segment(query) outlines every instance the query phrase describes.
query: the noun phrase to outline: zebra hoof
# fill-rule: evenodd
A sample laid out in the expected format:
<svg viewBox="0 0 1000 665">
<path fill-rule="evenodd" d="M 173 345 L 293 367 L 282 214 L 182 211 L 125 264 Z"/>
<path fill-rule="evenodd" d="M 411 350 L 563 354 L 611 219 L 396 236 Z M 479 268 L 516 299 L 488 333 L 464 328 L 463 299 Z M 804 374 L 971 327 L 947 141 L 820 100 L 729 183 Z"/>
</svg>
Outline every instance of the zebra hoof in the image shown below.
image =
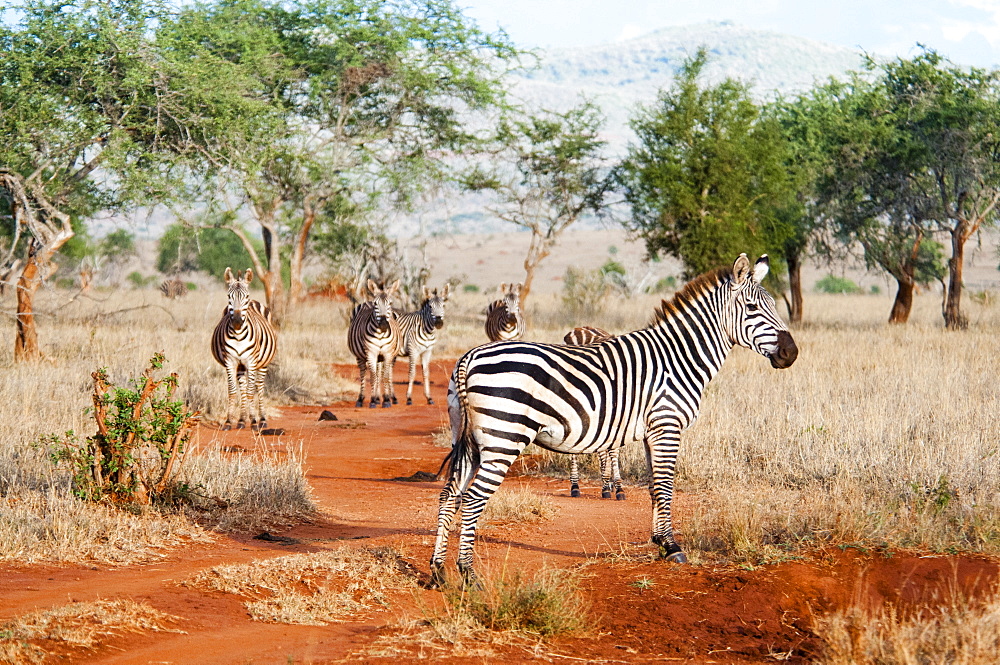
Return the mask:
<svg viewBox="0 0 1000 665">
<path fill-rule="evenodd" d="M 239 421 L 236 426 L 236 429 L 240 430 L 245 428 L 245 424 L 243 421 Z"/>
<path fill-rule="evenodd" d="M 440 589 L 444 587 L 447 581 L 446 578 L 443 565 L 432 565 L 429 586 L 432 589 Z"/>
<path fill-rule="evenodd" d="M 377 400 L 372 400 L 369 405 L 369 408 L 372 409 L 377 407 L 379 403 Z"/>
<path fill-rule="evenodd" d="M 601 498 L 604 499 L 610 499 L 611 497 L 611 492 L 607 490 L 602 490 Z"/>
<path fill-rule="evenodd" d="M 412 400 L 411 398 L 407 398 L 406 403 L 407 406 L 412 405 Z"/>
<path fill-rule="evenodd" d="M 397 397 L 393 396 L 391 398 L 391 403 L 394 404 L 398 404 L 398 400 Z"/>
<path fill-rule="evenodd" d="M 221 429 L 224 431 L 229 431 L 233 428 L 232 427 L 231 423 L 227 421 L 222 427 Z"/>
<path fill-rule="evenodd" d="M 382 405 L 383 408 L 391 408 L 391 407 L 393 403 L 391 400 L 385 399 L 387 400 L 383 400 Z"/>
<path fill-rule="evenodd" d="M 579 488 L 575 486 L 571 486 L 571 497 L 577 498 L 581 496 L 581 493 Z"/>
<path fill-rule="evenodd" d="M 261 420 L 256 426 L 259 432 L 259 430 L 261 430 L 266 429 L 268 425 L 266 420 Z"/>
<path fill-rule="evenodd" d="M 434 404 L 434 400 L 432 398 L 428 398 L 427 401 L 427 402 L 429 405 L 433 405 Z"/>
<path fill-rule="evenodd" d="M 358 399 L 356 403 L 356 408 L 362 408 L 363 406 L 363 401 L 362 399 Z"/>
<path fill-rule="evenodd" d="M 617 501 L 622 501 L 626 500 L 626 496 L 624 492 L 617 492 L 615 497 Z"/>
<path fill-rule="evenodd" d="M 660 554 L 663 559 L 674 563 L 683 564 L 687 563 L 687 558 L 678 544 L 674 543 L 666 546 L 662 545 L 660 547 Z"/>
</svg>

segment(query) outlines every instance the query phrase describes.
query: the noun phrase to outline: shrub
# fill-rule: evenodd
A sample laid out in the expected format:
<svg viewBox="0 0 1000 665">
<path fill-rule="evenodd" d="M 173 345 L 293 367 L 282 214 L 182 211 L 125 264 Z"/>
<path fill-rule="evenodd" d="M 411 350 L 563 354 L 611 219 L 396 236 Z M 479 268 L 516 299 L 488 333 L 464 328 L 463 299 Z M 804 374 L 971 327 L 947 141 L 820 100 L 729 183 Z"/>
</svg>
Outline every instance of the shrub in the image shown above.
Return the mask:
<svg viewBox="0 0 1000 665">
<path fill-rule="evenodd" d="M 575 317 L 582 315 L 592 315 L 601 311 L 604 305 L 603 301 L 608 291 L 608 285 L 605 274 L 602 269 L 588 271 L 570 266 L 564 276 L 563 294 L 562 298 L 565 308 Z"/>
<path fill-rule="evenodd" d="M 818 292 L 832 294 L 853 294 L 861 292 L 861 288 L 853 281 L 845 277 L 840 277 L 830 274 L 817 281 L 815 287 Z"/>
<path fill-rule="evenodd" d="M 463 292 L 468 293 L 479 293 L 480 289 L 479 285 L 471 284 L 465 284 L 462 288 Z"/>
<path fill-rule="evenodd" d="M 93 412 L 98 432 L 82 442 L 70 430 L 63 438 L 56 435 L 43 438 L 39 443 L 47 447 L 53 464 L 67 463 L 72 471 L 72 492 L 79 498 L 91 501 L 109 500 L 113 503 L 148 505 L 154 501 L 162 501 L 181 489 L 173 480 L 198 415 L 186 410 L 183 402 L 172 400 L 178 381 L 176 373 L 154 381 L 153 372 L 163 368 L 164 356 L 155 354 L 140 378 L 132 381 L 131 389 L 110 385 L 106 367 L 93 372 Z"/>
</svg>

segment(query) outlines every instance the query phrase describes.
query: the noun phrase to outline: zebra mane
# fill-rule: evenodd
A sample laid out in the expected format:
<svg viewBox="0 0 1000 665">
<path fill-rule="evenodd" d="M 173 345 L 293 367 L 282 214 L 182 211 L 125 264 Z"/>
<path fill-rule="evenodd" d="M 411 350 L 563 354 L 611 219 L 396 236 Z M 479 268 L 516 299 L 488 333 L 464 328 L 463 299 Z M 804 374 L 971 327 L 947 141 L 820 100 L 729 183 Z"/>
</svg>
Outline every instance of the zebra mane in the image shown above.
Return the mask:
<svg viewBox="0 0 1000 665">
<path fill-rule="evenodd" d="M 655 310 L 651 326 L 670 320 L 680 312 L 686 309 L 690 303 L 732 278 L 733 274 L 731 267 L 721 267 L 703 274 L 693 279 L 676 292 L 670 301 L 662 300 L 659 308 Z"/>
</svg>

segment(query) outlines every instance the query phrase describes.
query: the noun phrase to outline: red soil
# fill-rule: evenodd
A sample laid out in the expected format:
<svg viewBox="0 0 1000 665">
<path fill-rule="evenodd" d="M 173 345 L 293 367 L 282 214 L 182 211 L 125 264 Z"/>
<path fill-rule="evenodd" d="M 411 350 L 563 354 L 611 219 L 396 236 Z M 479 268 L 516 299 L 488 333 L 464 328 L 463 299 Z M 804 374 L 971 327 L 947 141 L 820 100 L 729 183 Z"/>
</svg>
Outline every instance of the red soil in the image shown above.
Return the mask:
<svg viewBox="0 0 1000 665">
<path fill-rule="evenodd" d="M 280 534 L 297 540 L 294 544 L 267 542 L 245 535 L 217 537 L 216 543 L 186 547 L 170 553 L 158 564 L 115 568 L 100 566 L 6 566 L 0 569 L 0 620 L 73 601 L 130 598 L 181 618 L 177 632 L 121 636 L 95 651 L 70 653 L 62 662 L 116 664 L 151 663 L 238 663 L 415 662 L 417 658 L 377 658 L 361 653 L 380 636 L 391 636 L 403 620 L 422 617 L 418 607 L 436 607 L 442 594 L 423 588 L 394 597 L 392 608 L 323 627 L 267 624 L 251 621 L 239 597 L 182 587 L 176 583 L 210 566 L 342 546 L 393 545 L 426 578 L 441 483 L 392 481 L 422 471 L 436 473 L 446 450 L 431 443 L 431 433 L 446 421 L 445 378 L 451 363 L 434 363 L 436 405 L 397 406 L 390 409 L 355 409 L 352 403 L 282 409 L 270 423 L 285 430 L 283 437 L 255 437 L 247 431 L 219 432 L 213 445 L 279 450 L 304 444 L 308 476 L 323 515 Z M 477 548 L 481 570 L 534 570 L 543 566 L 568 567 L 587 562 L 583 584 L 598 624 L 590 637 L 554 639 L 537 648 L 508 647 L 504 661 L 754 663 L 807 662 L 818 653 L 819 643 L 812 631 L 814 617 L 858 603 L 915 608 L 960 594 L 973 595 L 992 590 L 998 574 L 998 562 L 982 557 L 863 552 L 835 549 L 812 552 L 803 560 L 746 570 L 733 567 L 679 566 L 662 562 L 642 562 L 616 555 L 649 552 L 650 507 L 645 491 L 632 487 L 627 502 L 600 500 L 598 485 L 585 486 L 583 498 L 570 499 L 567 481 L 515 475 L 505 482 L 525 484 L 550 498 L 558 508 L 557 517 L 543 523 L 498 527 L 485 531 Z M 692 502 L 682 493 L 676 500 L 679 529 Z M 450 657 L 436 650 L 432 657 L 453 662 L 489 662 L 489 658 Z M 339 421 L 317 421 L 324 407 L 337 413 Z M 347 366 L 337 369 L 352 377 L 355 370 Z"/>
</svg>

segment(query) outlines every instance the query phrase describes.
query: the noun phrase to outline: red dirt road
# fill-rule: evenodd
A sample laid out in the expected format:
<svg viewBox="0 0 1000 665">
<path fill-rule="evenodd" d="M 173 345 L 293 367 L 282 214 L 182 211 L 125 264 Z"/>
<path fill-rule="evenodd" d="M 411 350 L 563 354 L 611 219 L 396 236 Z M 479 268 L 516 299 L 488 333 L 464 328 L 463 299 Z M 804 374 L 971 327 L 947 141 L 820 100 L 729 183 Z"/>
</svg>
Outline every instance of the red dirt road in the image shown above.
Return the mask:
<svg viewBox="0 0 1000 665">
<path fill-rule="evenodd" d="M 93 651 L 68 654 L 60 662 L 114 664 L 239 664 L 418 661 L 419 649 L 410 657 L 380 658 L 365 654 L 378 637 L 393 635 L 402 621 L 421 618 L 419 607 L 438 606 L 442 594 L 422 588 L 395 596 L 390 609 L 375 611 L 347 622 L 318 627 L 267 624 L 251 621 L 239 597 L 182 587 L 176 583 L 212 566 L 343 546 L 393 545 L 426 578 L 441 483 L 392 480 L 419 472 L 436 472 L 447 450 L 432 444 L 431 433 L 447 420 L 444 391 L 450 363 L 434 363 L 436 405 L 397 406 L 390 409 L 355 409 L 352 403 L 282 409 L 271 417 L 271 425 L 286 429 L 283 437 L 255 437 L 247 431 L 219 432 L 214 445 L 279 450 L 303 445 L 309 477 L 322 517 L 282 533 L 298 542 L 284 545 L 243 536 L 219 536 L 215 543 L 191 546 L 167 553 L 159 564 L 113 568 L 101 566 L 7 566 L 0 569 L 0 621 L 38 609 L 94 599 L 131 598 L 181 618 L 176 632 L 121 636 Z M 942 557 L 899 552 L 889 556 L 836 549 L 811 553 L 805 560 L 747 570 L 636 561 L 649 547 L 650 509 L 646 491 L 632 487 L 627 502 L 600 500 L 598 486 L 584 486 L 584 498 L 570 499 L 567 481 L 514 476 L 504 484 L 522 483 L 549 497 L 558 508 L 556 517 L 543 523 L 488 528 L 477 546 L 481 570 L 534 570 L 544 566 L 569 567 L 586 563 L 583 585 L 597 621 L 591 637 L 553 639 L 541 646 L 498 648 L 507 662 L 661 662 L 720 663 L 809 662 L 821 647 L 812 632 L 813 618 L 857 602 L 892 603 L 904 609 L 948 598 L 955 591 L 974 594 L 992 589 L 998 574 L 998 562 L 982 557 Z M 449 657 L 446 651 L 424 650 L 426 657 L 453 662 L 494 662 L 498 657 Z M 691 503 L 682 493 L 676 509 L 680 530 Z M 317 421 L 325 407 L 338 415 L 338 422 Z M 354 376 L 353 368 L 343 367 L 345 375 Z M 449 565 L 453 574 L 454 542 Z"/>
</svg>

